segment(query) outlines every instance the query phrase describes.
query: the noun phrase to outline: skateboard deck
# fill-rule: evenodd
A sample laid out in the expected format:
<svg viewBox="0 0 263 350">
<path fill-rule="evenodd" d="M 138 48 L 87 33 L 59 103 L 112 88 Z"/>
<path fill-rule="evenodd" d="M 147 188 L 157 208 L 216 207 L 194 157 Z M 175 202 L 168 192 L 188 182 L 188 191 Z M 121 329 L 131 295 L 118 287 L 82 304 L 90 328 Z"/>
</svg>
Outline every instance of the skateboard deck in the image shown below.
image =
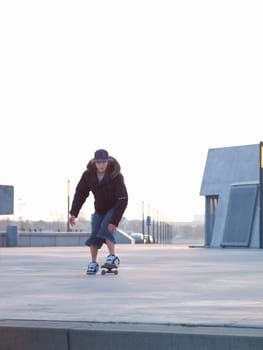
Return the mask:
<svg viewBox="0 0 263 350">
<path fill-rule="evenodd" d="M 109 274 L 113 273 L 113 274 L 117 275 L 118 273 L 118 267 L 114 265 L 109 264 L 105 264 L 100 267 L 102 268 L 101 273 L 102 275 Z"/>
</svg>

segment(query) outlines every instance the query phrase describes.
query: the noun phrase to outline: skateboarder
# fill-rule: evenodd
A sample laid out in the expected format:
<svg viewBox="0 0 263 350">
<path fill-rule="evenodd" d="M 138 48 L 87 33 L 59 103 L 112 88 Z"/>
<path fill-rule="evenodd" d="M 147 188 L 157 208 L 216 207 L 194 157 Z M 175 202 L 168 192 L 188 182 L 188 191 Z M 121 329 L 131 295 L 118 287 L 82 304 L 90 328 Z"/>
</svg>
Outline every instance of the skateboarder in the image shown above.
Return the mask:
<svg viewBox="0 0 263 350">
<path fill-rule="evenodd" d="M 94 158 L 90 160 L 77 185 L 71 207 L 70 211 L 69 222 L 70 225 L 75 225 L 75 221 L 82 206 L 92 191 L 95 200 L 94 203 L 95 211 L 92 218 L 92 232 L 85 244 L 90 247 L 91 261 L 88 265 L 87 274 L 96 274 L 99 268 L 97 261 L 98 251 L 105 242 L 107 246 L 109 254 L 105 264 L 117 267 L 120 263 L 119 259 L 115 254 L 115 244 L 114 233 L 123 215 L 128 203 L 128 195 L 123 176 L 120 171 L 120 165 L 116 159 L 109 155 L 105 149 L 99 149 L 94 153 Z"/>
</svg>

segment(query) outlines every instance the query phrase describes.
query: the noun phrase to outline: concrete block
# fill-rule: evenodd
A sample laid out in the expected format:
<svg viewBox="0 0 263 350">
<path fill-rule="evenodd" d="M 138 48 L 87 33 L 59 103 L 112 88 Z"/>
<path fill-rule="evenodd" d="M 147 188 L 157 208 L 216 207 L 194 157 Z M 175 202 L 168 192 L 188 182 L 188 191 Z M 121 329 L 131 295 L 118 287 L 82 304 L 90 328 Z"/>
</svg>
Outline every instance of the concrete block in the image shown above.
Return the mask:
<svg viewBox="0 0 263 350">
<path fill-rule="evenodd" d="M 68 343 L 67 330 L 52 328 L 51 329 L 19 327 L 0 327 L 0 350 L 63 350 L 68 349 Z"/>
<path fill-rule="evenodd" d="M 79 246 L 79 235 L 77 234 L 73 234 L 67 233 L 69 234 L 58 234 L 56 237 L 56 246 Z"/>
<path fill-rule="evenodd" d="M 87 239 L 88 239 L 88 235 L 83 236 L 82 234 L 80 237 L 79 244 L 80 246 L 84 246 Z"/>
<path fill-rule="evenodd" d="M 55 235 L 45 234 L 46 233 L 43 233 L 39 234 L 31 234 L 31 246 L 36 247 L 52 246 L 56 246 L 56 239 Z"/>
<path fill-rule="evenodd" d="M 146 332 L 134 331 L 110 331 L 105 329 L 105 331 L 101 330 L 95 330 L 91 331 L 83 330 L 70 330 L 70 350 L 85 350 L 89 348 L 93 350 L 143 350 L 147 349 L 156 350 L 212 350 L 262 350 L 263 346 L 263 337 L 251 337 L 226 334 L 225 335 L 220 333 L 216 334 L 198 333 L 193 332 L 179 333 L 170 332 L 164 333 L 158 331 L 154 333 L 150 331 Z"/>
<path fill-rule="evenodd" d="M 85 245 L 85 243 L 90 233 L 68 232 L 23 232 L 19 234 L 18 246 L 23 247 L 30 247 L 59 246 L 63 247 L 74 246 L 81 246 Z M 1 245 L 1 240 L 0 243 Z"/>
<path fill-rule="evenodd" d="M 262 350 L 263 346 L 263 330 L 255 328 L 208 327 L 196 327 L 155 324 L 131 324 L 79 322 L 14 320 L 0 320 L 0 350 L 58 350 L 62 349 L 69 350 L 139 350 L 212 350 Z"/>
<path fill-rule="evenodd" d="M 18 231 L 17 226 L 13 226 L 9 225 L 11 226 L 7 226 L 6 231 L 6 243 L 7 247 L 16 247 L 18 244 Z"/>
<path fill-rule="evenodd" d="M 21 247 L 31 247 L 31 235 L 28 233 L 20 233 L 19 238 L 18 246 L 19 245 Z"/>
<path fill-rule="evenodd" d="M 0 235 L 0 247 L 2 247 L 6 246 L 6 233 L 5 232 L 1 232 Z"/>
</svg>

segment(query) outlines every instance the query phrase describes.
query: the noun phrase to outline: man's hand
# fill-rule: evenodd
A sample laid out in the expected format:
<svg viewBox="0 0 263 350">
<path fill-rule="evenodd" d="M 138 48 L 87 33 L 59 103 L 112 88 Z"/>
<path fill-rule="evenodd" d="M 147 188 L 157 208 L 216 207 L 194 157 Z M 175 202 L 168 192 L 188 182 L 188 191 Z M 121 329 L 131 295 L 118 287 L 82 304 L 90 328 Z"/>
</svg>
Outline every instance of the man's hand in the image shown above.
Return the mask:
<svg viewBox="0 0 263 350">
<path fill-rule="evenodd" d="M 73 226 L 77 223 L 76 222 L 75 220 L 76 220 L 75 216 L 71 215 L 69 217 L 69 223 L 72 227 Z"/>
<path fill-rule="evenodd" d="M 110 223 L 108 226 L 108 229 L 111 233 L 117 229 L 117 225 L 116 227 L 115 225 Z"/>
</svg>

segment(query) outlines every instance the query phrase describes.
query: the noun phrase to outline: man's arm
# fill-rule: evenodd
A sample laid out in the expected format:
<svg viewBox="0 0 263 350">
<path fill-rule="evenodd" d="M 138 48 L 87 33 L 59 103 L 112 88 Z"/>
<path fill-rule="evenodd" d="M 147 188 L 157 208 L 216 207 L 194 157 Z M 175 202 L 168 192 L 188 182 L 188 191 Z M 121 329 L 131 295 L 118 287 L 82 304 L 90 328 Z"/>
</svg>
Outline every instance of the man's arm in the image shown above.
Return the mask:
<svg viewBox="0 0 263 350">
<path fill-rule="evenodd" d="M 128 204 L 128 194 L 126 186 L 122 175 L 120 175 L 118 181 L 118 183 L 116 189 L 116 198 L 117 200 L 115 205 L 112 217 L 110 221 L 110 224 L 115 225 L 115 230 L 119 223 Z"/>
<path fill-rule="evenodd" d="M 81 179 L 77 185 L 73 199 L 71 206 L 70 213 L 70 217 L 73 224 L 74 220 L 72 217 L 77 218 L 78 215 L 81 208 L 88 197 L 89 195 L 90 189 L 88 184 L 87 175 L 87 171 L 85 171 L 82 175 Z"/>
</svg>

